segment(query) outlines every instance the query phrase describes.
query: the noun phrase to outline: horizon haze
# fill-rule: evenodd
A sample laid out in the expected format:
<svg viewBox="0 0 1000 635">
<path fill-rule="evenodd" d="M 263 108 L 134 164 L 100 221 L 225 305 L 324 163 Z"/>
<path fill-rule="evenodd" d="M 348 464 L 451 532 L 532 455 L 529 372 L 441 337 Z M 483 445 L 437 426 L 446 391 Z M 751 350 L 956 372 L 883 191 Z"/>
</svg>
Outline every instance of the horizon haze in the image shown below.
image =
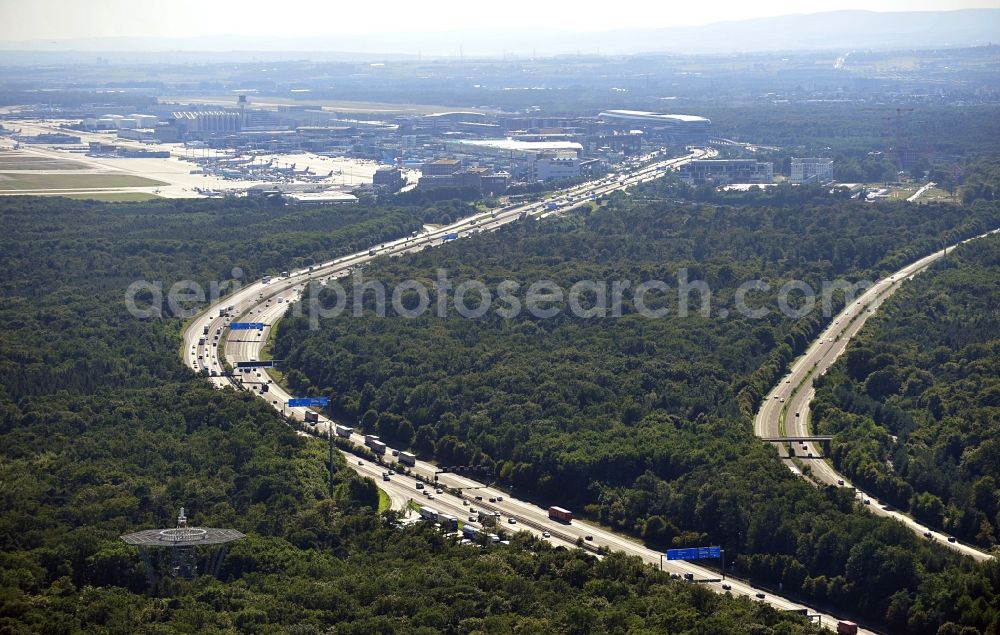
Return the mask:
<svg viewBox="0 0 1000 635">
<path fill-rule="evenodd" d="M 184 1 L 169 8 L 145 3 L 128 3 L 134 10 L 114 12 L 115 2 L 97 7 L 78 2 L 59 13 L 62 19 L 41 19 L 38 8 L 60 3 L 7 3 L 5 26 L 0 27 L 0 51 L 43 54 L 74 52 L 252 52 L 323 53 L 423 57 L 530 57 L 567 54 L 720 53 L 792 50 L 874 49 L 978 46 L 1000 41 L 1000 2 L 912 2 L 906 11 L 891 10 L 902 3 L 890 1 L 866 3 L 838 3 L 835 11 L 774 13 L 773 7 L 798 7 L 789 3 L 773 3 L 753 11 L 726 2 L 701 5 L 703 10 L 637 8 L 627 16 L 603 16 L 599 22 L 581 18 L 589 12 L 554 16 L 551 5 L 531 12 L 512 10 L 493 20 L 488 28 L 460 20 L 450 2 L 404 23 L 392 18 L 392 10 L 378 20 L 378 29 L 355 9 L 335 11 L 305 3 L 293 3 L 293 8 L 311 5 L 306 11 L 266 12 L 266 32 L 260 26 L 262 12 L 236 9 L 227 2 L 184 12 Z M 820 9 L 834 6 L 826 1 L 811 6 Z"/>
</svg>

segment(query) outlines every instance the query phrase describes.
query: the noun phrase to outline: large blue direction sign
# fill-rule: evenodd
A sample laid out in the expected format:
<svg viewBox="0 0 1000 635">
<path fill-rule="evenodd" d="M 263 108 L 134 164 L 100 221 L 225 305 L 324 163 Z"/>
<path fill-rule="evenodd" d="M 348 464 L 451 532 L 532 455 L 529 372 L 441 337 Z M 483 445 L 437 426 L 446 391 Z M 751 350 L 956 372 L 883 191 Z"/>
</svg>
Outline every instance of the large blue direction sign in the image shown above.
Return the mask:
<svg viewBox="0 0 1000 635">
<path fill-rule="evenodd" d="M 717 559 L 721 557 L 721 548 L 718 546 L 701 547 L 680 549 L 672 549 L 668 550 L 666 555 L 668 560 L 688 560 L 711 559 Z"/>
<path fill-rule="evenodd" d="M 448 233 L 443 236 L 443 241 L 449 241 L 458 239 L 458 234 L 456 233 Z"/>
<path fill-rule="evenodd" d="M 261 330 L 265 327 L 265 323 L 255 322 L 234 322 L 229 325 L 230 330 Z"/>
<path fill-rule="evenodd" d="M 288 400 L 288 407 L 315 407 L 313 406 L 325 407 L 329 404 L 329 397 L 313 397 L 311 398 L 293 398 Z"/>
<path fill-rule="evenodd" d="M 240 369 L 263 368 L 274 368 L 279 366 L 282 360 L 263 360 L 261 361 L 240 361 L 236 362 L 236 367 Z"/>
</svg>

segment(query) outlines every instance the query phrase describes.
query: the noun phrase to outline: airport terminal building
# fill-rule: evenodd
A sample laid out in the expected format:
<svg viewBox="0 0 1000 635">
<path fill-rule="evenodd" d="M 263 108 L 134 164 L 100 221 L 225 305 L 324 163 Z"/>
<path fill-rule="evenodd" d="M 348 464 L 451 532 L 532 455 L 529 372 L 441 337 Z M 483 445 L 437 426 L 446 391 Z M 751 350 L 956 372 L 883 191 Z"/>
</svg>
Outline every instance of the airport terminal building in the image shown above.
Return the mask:
<svg viewBox="0 0 1000 635">
<path fill-rule="evenodd" d="M 640 129 L 650 138 L 664 140 L 674 144 L 693 145 L 706 145 L 711 133 L 711 119 L 694 115 L 666 114 L 644 111 L 622 110 L 608 110 L 600 113 L 597 118 L 610 129 L 625 131 Z"/>
</svg>

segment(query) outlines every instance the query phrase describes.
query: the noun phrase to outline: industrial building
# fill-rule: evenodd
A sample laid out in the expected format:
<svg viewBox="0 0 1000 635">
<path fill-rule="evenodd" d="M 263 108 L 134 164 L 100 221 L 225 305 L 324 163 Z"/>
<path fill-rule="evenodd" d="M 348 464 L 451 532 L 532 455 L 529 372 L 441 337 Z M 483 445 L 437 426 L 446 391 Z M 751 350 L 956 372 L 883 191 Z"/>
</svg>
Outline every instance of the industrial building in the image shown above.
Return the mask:
<svg viewBox="0 0 1000 635">
<path fill-rule="evenodd" d="M 384 192 L 396 192 L 404 186 L 406 181 L 400 168 L 393 166 L 382 166 L 377 169 L 373 177 L 373 187 Z"/>
<path fill-rule="evenodd" d="M 642 130 L 647 136 L 676 144 L 689 145 L 702 145 L 707 143 L 711 133 L 711 121 L 704 117 L 693 115 L 654 113 L 646 111 L 620 110 L 609 110 L 599 113 L 598 118 L 610 128 L 618 131 Z"/>
<path fill-rule="evenodd" d="M 706 159 L 691 162 L 681 167 L 678 173 L 681 180 L 691 185 L 701 185 L 705 184 L 722 185 L 734 183 L 757 184 L 768 184 L 773 182 L 773 165 L 769 162 L 761 162 L 751 159 Z"/>
<path fill-rule="evenodd" d="M 424 164 L 421 177 L 417 186 L 422 189 L 453 188 L 467 187 L 476 189 L 485 195 L 497 195 L 505 192 L 509 185 L 510 177 L 509 173 L 502 171 L 496 172 L 489 167 L 476 166 L 464 168 L 461 159 L 439 159 Z"/>
<path fill-rule="evenodd" d="M 790 179 L 793 184 L 817 183 L 825 183 L 833 180 L 833 160 L 828 158 L 791 158 L 791 174 Z"/>
</svg>

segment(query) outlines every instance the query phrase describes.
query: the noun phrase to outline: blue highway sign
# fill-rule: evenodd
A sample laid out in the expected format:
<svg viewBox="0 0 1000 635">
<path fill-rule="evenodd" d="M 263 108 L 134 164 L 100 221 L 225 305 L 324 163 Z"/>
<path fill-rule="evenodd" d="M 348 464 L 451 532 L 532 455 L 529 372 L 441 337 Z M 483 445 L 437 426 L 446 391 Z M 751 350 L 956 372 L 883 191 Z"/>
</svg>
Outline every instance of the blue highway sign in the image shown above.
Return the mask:
<svg viewBox="0 0 1000 635">
<path fill-rule="evenodd" d="M 666 555 L 668 560 L 687 560 L 714 559 L 721 558 L 721 547 L 717 546 L 702 547 L 679 549 L 672 549 L 668 550 Z"/>
<path fill-rule="evenodd" d="M 245 323 L 239 322 L 234 322 L 229 325 L 230 330 L 261 330 L 265 327 L 265 323 L 255 322 L 249 322 Z"/>
<path fill-rule="evenodd" d="M 329 401 L 329 397 L 315 397 L 311 398 L 293 398 L 288 400 L 287 407 L 308 407 L 319 406 L 324 407 L 328 405 Z"/>
<path fill-rule="evenodd" d="M 240 361 L 236 362 L 236 367 L 240 369 L 261 368 L 271 368 L 278 367 L 281 361 L 282 360 L 265 360 L 261 361 Z"/>
</svg>

